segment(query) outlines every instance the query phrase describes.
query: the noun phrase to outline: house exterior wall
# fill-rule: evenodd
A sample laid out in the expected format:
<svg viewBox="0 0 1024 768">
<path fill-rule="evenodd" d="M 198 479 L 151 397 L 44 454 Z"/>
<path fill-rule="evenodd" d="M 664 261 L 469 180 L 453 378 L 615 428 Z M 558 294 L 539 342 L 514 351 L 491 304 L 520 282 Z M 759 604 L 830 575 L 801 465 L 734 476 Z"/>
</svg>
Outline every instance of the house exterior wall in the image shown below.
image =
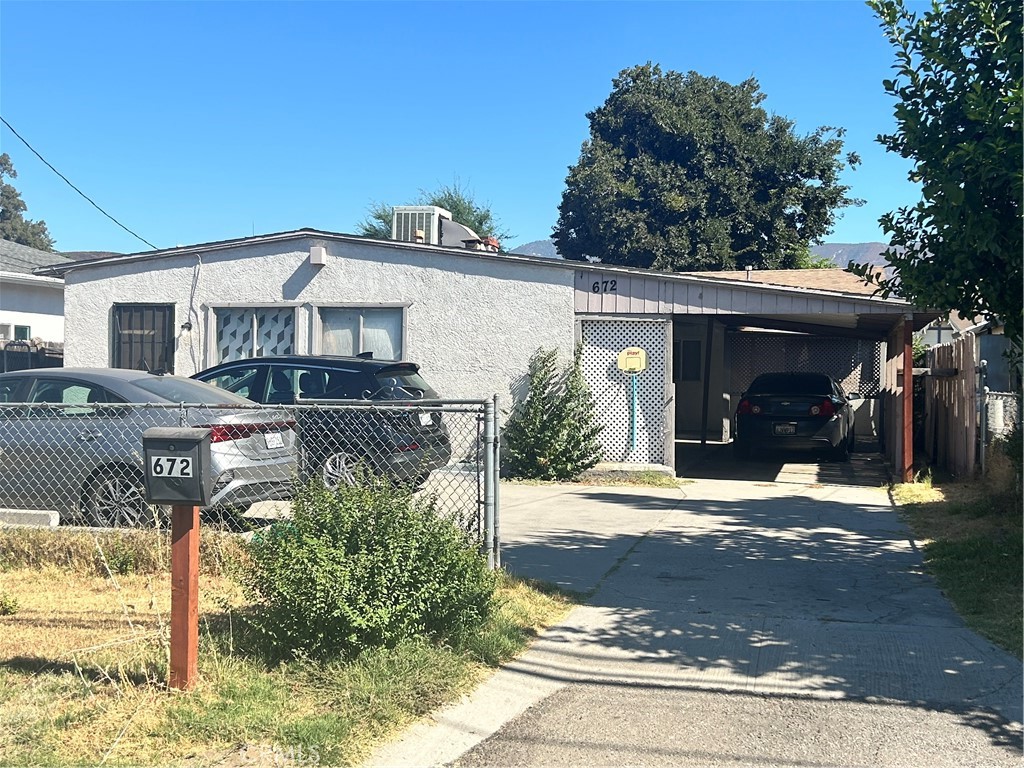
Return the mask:
<svg viewBox="0 0 1024 768">
<path fill-rule="evenodd" d="M 47 342 L 64 342 L 64 287 L 62 281 L 42 278 L 26 278 L 22 276 L 0 277 L 0 326 L 10 325 L 12 329 L 16 325 L 26 325 L 30 327 L 30 338 L 39 338 Z"/>
<path fill-rule="evenodd" d="M 567 358 L 574 344 L 573 273 L 568 270 L 483 259 L 428 250 L 307 238 L 241 245 L 220 251 L 165 256 L 157 260 L 101 265 L 70 271 L 66 280 L 68 366 L 110 366 L 111 312 L 115 303 L 174 303 L 176 329 L 189 320 L 193 330 L 177 332 L 174 373 L 188 376 L 215 363 L 214 314 L 216 307 L 246 305 L 295 307 L 295 352 L 318 352 L 319 305 L 394 305 L 405 306 L 404 358 L 420 363 L 428 380 L 444 397 L 477 398 L 498 394 L 505 398 L 525 373 L 529 359 L 539 347 L 554 348 Z M 314 245 L 326 247 L 326 263 L 320 267 L 309 265 L 309 248 Z"/>
</svg>

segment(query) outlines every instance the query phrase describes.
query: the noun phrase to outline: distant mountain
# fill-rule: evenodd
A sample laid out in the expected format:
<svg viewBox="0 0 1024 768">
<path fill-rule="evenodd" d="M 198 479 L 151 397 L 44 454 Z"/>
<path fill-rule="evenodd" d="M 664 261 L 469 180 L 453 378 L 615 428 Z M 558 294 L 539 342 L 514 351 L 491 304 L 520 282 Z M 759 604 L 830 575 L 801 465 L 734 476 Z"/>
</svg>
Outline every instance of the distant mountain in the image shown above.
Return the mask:
<svg viewBox="0 0 1024 768">
<path fill-rule="evenodd" d="M 531 255 L 549 258 L 561 258 L 552 239 L 548 239 L 529 242 L 519 246 L 512 250 L 512 254 Z"/>
<path fill-rule="evenodd" d="M 69 252 L 63 252 L 62 255 L 73 261 L 83 261 L 110 257 L 122 254 L 116 252 L 102 251 L 71 251 Z"/>
<path fill-rule="evenodd" d="M 851 263 L 867 263 L 877 267 L 884 267 L 889 266 L 883 255 L 888 246 L 884 243 L 876 242 L 850 244 L 844 243 L 826 243 L 810 248 L 815 255 L 827 257 L 834 262 L 837 267 L 845 268 Z"/>
<path fill-rule="evenodd" d="M 888 245 L 880 242 L 850 244 L 844 243 L 827 243 L 811 247 L 812 252 L 816 255 L 825 257 L 833 261 L 837 267 L 844 268 L 851 263 L 866 263 L 876 266 L 886 267 L 887 263 L 882 256 Z M 531 255 L 549 258 L 560 258 L 553 241 L 548 239 L 529 242 L 519 246 L 512 250 L 512 254 Z"/>
</svg>

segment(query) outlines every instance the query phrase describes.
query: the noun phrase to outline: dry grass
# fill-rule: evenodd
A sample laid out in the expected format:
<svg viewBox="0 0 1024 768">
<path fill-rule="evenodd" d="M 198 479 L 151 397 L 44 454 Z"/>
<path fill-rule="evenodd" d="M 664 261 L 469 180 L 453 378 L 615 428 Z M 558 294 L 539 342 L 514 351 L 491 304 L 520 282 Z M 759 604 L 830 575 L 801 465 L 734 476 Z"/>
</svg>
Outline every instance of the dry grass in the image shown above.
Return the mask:
<svg viewBox="0 0 1024 768">
<path fill-rule="evenodd" d="M 415 640 L 386 651 L 369 652 L 352 662 L 316 663 L 300 661 L 271 667 L 244 647 L 244 634 L 230 612 L 244 608 L 245 599 L 235 581 L 222 573 L 205 573 L 201 578 L 200 684 L 187 695 L 166 690 L 169 575 L 165 570 L 100 577 L 81 540 L 74 546 L 50 541 L 45 546 L 70 548 L 79 554 L 57 566 L 0 569 L 0 594 L 9 594 L 19 604 L 15 614 L 0 617 L 0 753 L 3 765 L 227 765 L 352 764 L 391 732 L 472 687 L 492 665 L 517 654 L 539 629 L 561 618 L 570 607 L 568 600 L 504 578 L 498 593 L 499 607 L 486 631 L 469 648 L 458 651 Z"/>
<path fill-rule="evenodd" d="M 893 494 L 915 536 L 923 545 L 926 566 L 935 576 L 940 586 L 969 626 L 1019 657 L 1024 653 L 1024 532 L 1022 528 L 1022 502 L 1013 477 L 991 475 L 982 481 L 962 483 L 919 483 L 894 486 Z"/>
<path fill-rule="evenodd" d="M 68 528 L 51 529 L 19 527 L 0 527 L 0 570 L 23 567 L 38 568 L 53 566 L 79 573 L 114 574 L 163 572 L 169 568 L 170 548 L 169 532 L 165 530 L 143 530 L 135 529 L 96 531 Z M 239 535 L 203 530 L 200 548 L 200 561 L 203 574 L 219 575 L 231 572 L 245 552 Z"/>
<path fill-rule="evenodd" d="M 959 540 L 978 537 L 999 537 L 1021 531 L 1020 510 L 1013 514 L 1016 503 L 1012 491 L 1005 489 L 992 490 L 987 484 L 977 482 L 957 483 L 950 482 L 941 484 L 911 483 L 894 486 L 893 496 L 897 504 L 904 508 L 905 515 L 922 543 L 940 540 Z"/>
<path fill-rule="evenodd" d="M 594 486 L 645 487 L 677 488 L 683 485 L 691 484 L 696 481 L 676 477 L 665 473 L 652 470 L 588 470 L 575 480 L 562 482 L 553 480 L 513 479 L 502 480 L 511 484 L 530 485 L 555 485 L 568 484 Z"/>
</svg>

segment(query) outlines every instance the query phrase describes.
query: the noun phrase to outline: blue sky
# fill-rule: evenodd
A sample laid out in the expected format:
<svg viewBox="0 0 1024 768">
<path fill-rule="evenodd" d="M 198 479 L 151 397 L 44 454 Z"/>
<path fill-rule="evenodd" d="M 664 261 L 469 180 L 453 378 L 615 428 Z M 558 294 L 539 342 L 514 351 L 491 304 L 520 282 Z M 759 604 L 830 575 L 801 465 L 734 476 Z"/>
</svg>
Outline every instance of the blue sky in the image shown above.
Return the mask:
<svg viewBox="0 0 1024 768">
<path fill-rule="evenodd" d="M 876 134 L 893 130 L 893 100 L 882 91 L 881 79 L 891 77 L 892 51 L 871 11 L 861 2 L 302 2 L 106 2 L 0 2 L 0 113 L 52 164 L 114 217 L 160 248 L 308 227 L 351 233 L 372 201 L 403 205 L 424 191 L 457 181 L 516 235 L 506 247 L 550 236 L 567 173 L 588 133 L 586 114 L 604 101 L 619 70 L 651 60 L 666 69 L 716 76 L 733 83 L 754 76 L 767 96 L 766 109 L 794 120 L 800 134 L 826 124 L 847 128 L 847 149 L 859 152 L 864 164 L 844 179 L 867 205 L 845 211 L 829 242 L 881 240 L 880 214 L 918 199 L 906 176 L 910 164 L 875 143 Z M 148 249 L 80 198 L 3 126 L 0 141 L 14 163 L 29 218 L 45 220 L 59 250 L 139 251 Z"/>
</svg>

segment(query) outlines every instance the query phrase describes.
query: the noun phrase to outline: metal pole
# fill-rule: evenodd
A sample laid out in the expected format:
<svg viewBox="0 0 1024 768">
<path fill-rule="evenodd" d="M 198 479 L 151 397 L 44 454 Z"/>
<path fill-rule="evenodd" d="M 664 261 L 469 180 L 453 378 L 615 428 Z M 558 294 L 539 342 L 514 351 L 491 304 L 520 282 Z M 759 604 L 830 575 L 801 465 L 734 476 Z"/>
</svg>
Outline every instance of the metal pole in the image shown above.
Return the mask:
<svg viewBox="0 0 1024 768">
<path fill-rule="evenodd" d="M 485 535 L 484 545 L 487 553 L 488 566 L 493 570 L 495 566 L 495 533 L 494 529 L 495 519 L 494 473 L 495 443 L 495 403 L 489 400 L 484 402 L 484 465 L 483 469 L 484 483 Z"/>
<path fill-rule="evenodd" d="M 501 568 L 500 505 L 500 468 L 501 446 L 501 434 L 499 400 L 498 395 L 494 394 L 494 434 L 495 432 L 493 471 L 493 504 L 494 508 L 493 523 L 493 540 L 494 568 Z"/>
<path fill-rule="evenodd" d="M 987 416 L 988 394 L 989 390 L 987 386 L 987 360 L 981 360 L 978 367 L 980 388 L 979 386 L 980 399 L 979 416 L 980 421 L 979 430 L 979 460 L 982 476 L 984 476 L 986 467 L 986 444 Z"/>
<path fill-rule="evenodd" d="M 637 375 L 635 372 L 627 375 L 629 375 L 631 382 L 631 435 L 630 452 L 635 451 L 637 442 L 637 408 L 638 404 L 637 387 Z"/>
</svg>

